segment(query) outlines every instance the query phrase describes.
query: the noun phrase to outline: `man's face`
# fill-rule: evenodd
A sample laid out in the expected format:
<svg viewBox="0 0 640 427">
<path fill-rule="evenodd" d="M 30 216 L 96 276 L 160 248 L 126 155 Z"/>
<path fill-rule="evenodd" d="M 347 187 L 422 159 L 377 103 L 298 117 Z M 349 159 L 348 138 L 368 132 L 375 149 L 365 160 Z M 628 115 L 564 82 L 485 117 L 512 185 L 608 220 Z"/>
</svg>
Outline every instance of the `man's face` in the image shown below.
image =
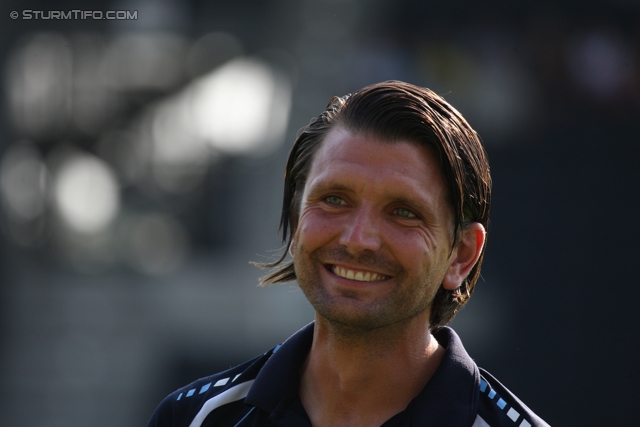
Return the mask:
<svg viewBox="0 0 640 427">
<path fill-rule="evenodd" d="M 453 234 L 452 214 L 436 158 L 428 148 L 404 141 L 388 143 L 368 134 L 355 134 L 338 127 L 329 132 L 314 158 L 302 198 L 299 218 L 293 241 L 292 251 L 299 284 L 318 313 L 331 322 L 361 329 L 373 329 L 413 319 L 428 309 L 452 262 L 451 245 Z"/>
</svg>

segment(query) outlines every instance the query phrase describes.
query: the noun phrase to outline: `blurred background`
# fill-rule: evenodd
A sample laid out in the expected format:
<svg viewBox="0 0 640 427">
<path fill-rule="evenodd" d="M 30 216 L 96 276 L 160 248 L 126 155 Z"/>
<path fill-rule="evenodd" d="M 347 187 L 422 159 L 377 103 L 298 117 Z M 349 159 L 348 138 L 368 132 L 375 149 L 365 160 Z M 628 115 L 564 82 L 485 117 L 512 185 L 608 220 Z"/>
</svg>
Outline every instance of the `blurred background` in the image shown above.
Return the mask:
<svg viewBox="0 0 640 427">
<path fill-rule="evenodd" d="M 5 0 L 0 11 L 0 63 L 2 74 L 0 143 L 0 424 L 13 427 L 142 426 L 167 393 L 201 376 L 232 366 L 271 348 L 311 320 L 314 313 L 295 284 L 256 288 L 261 271 L 248 264 L 277 256 L 281 243 L 277 234 L 285 159 L 298 129 L 322 111 L 332 96 L 346 94 L 374 82 L 396 78 L 432 88 L 458 108 L 481 134 L 489 153 L 494 182 L 492 220 L 483 275 L 473 299 L 453 323 L 471 355 L 553 426 L 634 426 L 638 393 L 638 290 L 640 154 L 640 4 L 637 0 L 478 2 L 455 0 L 435 3 L 417 0 L 107 1 L 85 3 Z"/>
</svg>

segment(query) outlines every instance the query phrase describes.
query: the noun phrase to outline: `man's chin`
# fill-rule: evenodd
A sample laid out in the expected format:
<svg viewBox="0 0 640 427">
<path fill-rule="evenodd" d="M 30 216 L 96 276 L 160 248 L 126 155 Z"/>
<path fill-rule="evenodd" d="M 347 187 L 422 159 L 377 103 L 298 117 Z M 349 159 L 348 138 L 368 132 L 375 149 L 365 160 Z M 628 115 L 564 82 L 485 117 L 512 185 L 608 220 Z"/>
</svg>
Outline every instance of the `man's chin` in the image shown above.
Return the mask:
<svg viewBox="0 0 640 427">
<path fill-rule="evenodd" d="M 320 303 L 316 301 L 312 303 L 317 313 L 331 325 L 343 329 L 347 328 L 363 332 L 378 329 L 394 322 L 390 318 L 389 313 L 387 313 L 375 304 L 347 296 L 343 296 L 331 298 L 331 303 L 324 301 Z"/>
</svg>

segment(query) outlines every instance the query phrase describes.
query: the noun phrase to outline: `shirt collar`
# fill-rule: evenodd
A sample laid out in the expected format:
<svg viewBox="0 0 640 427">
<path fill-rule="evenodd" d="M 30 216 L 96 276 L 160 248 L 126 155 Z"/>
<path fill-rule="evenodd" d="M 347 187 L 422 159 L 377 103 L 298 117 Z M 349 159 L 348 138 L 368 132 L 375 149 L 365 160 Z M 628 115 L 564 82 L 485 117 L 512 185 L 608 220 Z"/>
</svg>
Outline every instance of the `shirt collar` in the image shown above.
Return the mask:
<svg viewBox="0 0 640 427">
<path fill-rule="evenodd" d="M 281 406 L 293 396 L 297 395 L 300 378 L 300 369 L 307 356 L 310 349 L 313 337 L 314 321 L 301 329 L 283 343 L 272 350 L 274 352 L 258 374 L 245 400 L 246 403 L 264 410 L 270 413 L 274 412 L 278 406 Z"/>
<path fill-rule="evenodd" d="M 471 425 L 476 417 L 479 403 L 479 394 L 480 374 L 478 368 L 464 348 L 460 339 L 453 329 L 445 327 L 437 331 L 434 335 L 439 344 L 446 348 L 446 352 L 438 368 L 427 384 L 416 398 L 410 403 L 408 408 L 411 412 L 411 418 L 417 426 L 421 421 L 429 420 L 430 425 L 465 426 Z"/>
<path fill-rule="evenodd" d="M 425 420 L 429 420 L 429 425 L 466 426 L 471 425 L 476 416 L 478 407 L 480 375 L 476 365 L 466 352 L 459 337 L 450 327 L 443 327 L 434 334 L 438 342 L 447 349 L 440 365 L 430 380 L 420 393 L 416 396 L 403 413 L 403 418 L 408 415 L 409 425 L 424 425 Z M 314 326 L 313 321 L 294 334 L 280 346 L 275 348 L 273 354 L 258 374 L 245 402 L 273 414 L 278 413 L 282 416 L 297 397 L 300 377 L 300 368 L 308 354 L 312 342 Z"/>
</svg>

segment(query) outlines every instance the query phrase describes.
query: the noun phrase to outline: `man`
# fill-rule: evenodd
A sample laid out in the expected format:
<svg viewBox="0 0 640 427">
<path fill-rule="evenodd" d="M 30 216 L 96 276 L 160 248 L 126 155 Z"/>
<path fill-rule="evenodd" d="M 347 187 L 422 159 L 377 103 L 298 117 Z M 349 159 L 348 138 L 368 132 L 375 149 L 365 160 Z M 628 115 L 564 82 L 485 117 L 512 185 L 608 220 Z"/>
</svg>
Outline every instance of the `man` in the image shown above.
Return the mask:
<svg viewBox="0 0 640 427">
<path fill-rule="evenodd" d="M 457 111 L 430 90 L 393 80 L 369 86 L 349 96 L 334 98 L 325 111 L 305 128 L 296 141 L 287 162 L 281 229 L 292 261 L 285 262 L 286 250 L 278 261 L 265 266 L 275 268 L 262 279 L 262 285 L 296 280 L 316 311 L 315 321 L 265 354 L 225 372 L 201 379 L 169 395 L 160 405 L 149 423 L 149 427 L 188 426 L 382 426 L 523 427 L 547 425 L 486 371 L 480 370 L 466 353 L 457 335 L 446 325 L 472 295 L 484 253 L 492 184 L 485 152 L 476 134 Z"/>
</svg>

